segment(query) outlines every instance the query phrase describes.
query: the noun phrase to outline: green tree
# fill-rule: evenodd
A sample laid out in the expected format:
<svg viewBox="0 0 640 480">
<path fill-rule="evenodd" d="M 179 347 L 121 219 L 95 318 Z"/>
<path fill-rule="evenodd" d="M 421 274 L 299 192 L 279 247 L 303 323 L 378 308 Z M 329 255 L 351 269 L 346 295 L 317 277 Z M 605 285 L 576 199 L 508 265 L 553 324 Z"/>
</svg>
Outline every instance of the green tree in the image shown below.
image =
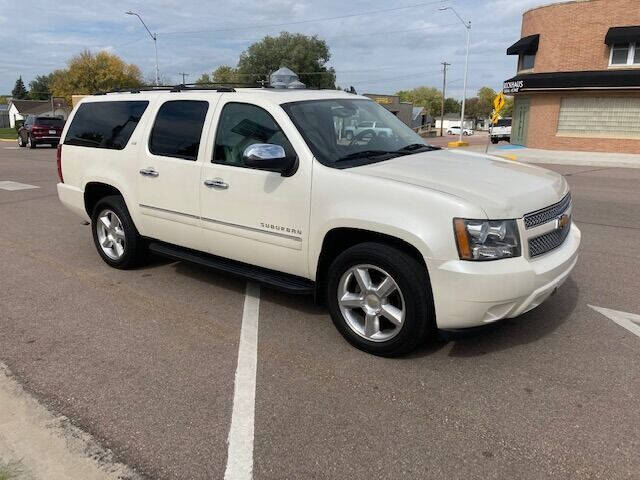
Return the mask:
<svg viewBox="0 0 640 480">
<path fill-rule="evenodd" d="M 478 114 L 477 118 L 486 118 L 490 116 L 494 108 L 493 105 L 493 100 L 497 94 L 496 91 L 489 87 L 483 87 L 478 90 L 477 97 L 479 101 L 478 106 Z"/>
<path fill-rule="evenodd" d="M 445 113 L 459 113 L 461 110 L 461 102 L 453 98 L 450 97 L 445 99 L 444 105 L 444 109 Z"/>
<path fill-rule="evenodd" d="M 136 88 L 143 85 L 141 70 L 136 65 L 128 64 L 117 56 L 103 51 L 96 54 L 86 50 L 76 56 L 71 58 L 66 69 L 56 70 L 52 75 L 50 88 L 53 95 L 63 97 L 71 104 L 71 96 L 75 94 L 89 94 L 123 88 Z"/>
<path fill-rule="evenodd" d="M 21 76 L 16 80 L 15 85 L 12 91 L 12 98 L 17 99 L 26 99 L 28 95 L 28 94 Z"/>
<path fill-rule="evenodd" d="M 0 96 L 0 104 L 5 105 L 9 103 L 9 97 L 7 96 Z"/>
<path fill-rule="evenodd" d="M 203 74 L 196 80 L 196 84 L 203 85 L 215 83 L 229 84 L 240 83 L 248 83 L 252 80 L 250 76 L 246 77 L 239 75 L 236 69 L 227 65 L 220 65 L 211 75 L 207 73 Z M 245 80 L 240 79 L 245 77 Z"/>
<path fill-rule="evenodd" d="M 316 36 L 311 36 L 282 32 L 277 36 L 268 36 L 250 46 L 240 56 L 236 73 L 245 81 L 256 82 L 267 79 L 268 75 L 281 67 L 286 66 L 298 74 L 301 81 L 311 88 L 335 88 L 335 69 L 326 65 L 331 56 L 327 43 Z"/>
<path fill-rule="evenodd" d="M 411 90 L 405 90 L 396 92 L 396 95 L 400 97 L 400 101 L 411 102 L 416 106 L 420 106 L 425 107 L 428 113 L 433 116 L 439 115 L 441 111 L 442 95 L 441 91 L 433 87 L 420 86 L 422 87 L 417 87 Z"/>
<path fill-rule="evenodd" d="M 35 100 L 43 100 L 51 98 L 50 85 L 53 73 L 48 75 L 39 75 L 33 80 L 29 84 L 29 98 Z"/>
</svg>

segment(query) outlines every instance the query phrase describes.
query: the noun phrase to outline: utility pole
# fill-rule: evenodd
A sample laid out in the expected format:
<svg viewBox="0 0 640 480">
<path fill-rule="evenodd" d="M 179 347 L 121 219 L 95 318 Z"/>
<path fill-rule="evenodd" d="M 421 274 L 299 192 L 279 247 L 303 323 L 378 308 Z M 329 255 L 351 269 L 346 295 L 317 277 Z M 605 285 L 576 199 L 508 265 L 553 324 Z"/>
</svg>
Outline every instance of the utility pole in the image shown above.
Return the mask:
<svg viewBox="0 0 640 480">
<path fill-rule="evenodd" d="M 179 72 L 178 75 L 181 75 L 183 80 L 182 84 L 185 85 L 186 85 L 186 77 L 189 76 L 189 73 L 187 73 Z"/>
<path fill-rule="evenodd" d="M 440 135 L 442 138 L 443 134 L 444 111 L 445 105 L 446 80 L 446 77 L 447 67 L 451 65 L 451 64 L 446 62 L 440 62 L 443 66 L 443 87 L 442 92 L 441 115 L 441 122 Z"/>
</svg>

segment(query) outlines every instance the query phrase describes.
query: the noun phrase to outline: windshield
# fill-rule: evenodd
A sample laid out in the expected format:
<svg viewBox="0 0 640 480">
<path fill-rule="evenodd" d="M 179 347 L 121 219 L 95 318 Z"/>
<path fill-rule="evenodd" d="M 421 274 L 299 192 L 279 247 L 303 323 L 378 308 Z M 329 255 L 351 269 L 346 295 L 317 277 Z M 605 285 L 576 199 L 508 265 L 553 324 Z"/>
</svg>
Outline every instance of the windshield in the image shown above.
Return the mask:
<svg viewBox="0 0 640 480">
<path fill-rule="evenodd" d="M 413 153 L 437 149 L 429 145 L 417 134 L 390 112 L 373 101 L 361 99 L 332 99 L 295 102 L 284 104 L 283 107 L 304 138 L 317 159 L 325 165 L 338 168 L 343 168 L 362 165 Z"/>
</svg>

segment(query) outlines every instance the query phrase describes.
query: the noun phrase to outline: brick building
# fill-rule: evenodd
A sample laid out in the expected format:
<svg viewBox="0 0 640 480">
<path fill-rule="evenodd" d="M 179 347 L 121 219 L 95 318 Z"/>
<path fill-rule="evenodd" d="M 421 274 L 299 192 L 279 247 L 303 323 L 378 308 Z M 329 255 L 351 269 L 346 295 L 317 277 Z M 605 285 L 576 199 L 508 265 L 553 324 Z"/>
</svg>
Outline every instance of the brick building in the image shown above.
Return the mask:
<svg viewBox="0 0 640 480">
<path fill-rule="evenodd" d="M 517 75 L 504 82 L 504 93 L 515 96 L 511 143 L 546 149 L 640 153 L 640 0 L 574 0 L 534 8 L 523 13 L 521 39 L 507 49 L 507 55 L 518 55 Z"/>
</svg>

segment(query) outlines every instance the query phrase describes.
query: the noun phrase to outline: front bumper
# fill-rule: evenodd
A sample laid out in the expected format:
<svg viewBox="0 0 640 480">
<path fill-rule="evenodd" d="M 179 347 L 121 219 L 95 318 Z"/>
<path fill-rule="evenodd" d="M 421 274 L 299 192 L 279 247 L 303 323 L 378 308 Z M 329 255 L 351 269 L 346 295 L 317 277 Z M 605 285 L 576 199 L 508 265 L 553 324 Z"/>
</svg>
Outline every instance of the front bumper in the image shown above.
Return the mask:
<svg viewBox="0 0 640 480">
<path fill-rule="evenodd" d="M 552 294 L 567 278 L 577 262 L 581 235 L 580 230 L 572 223 L 570 232 L 563 244 L 556 249 L 533 259 L 522 257 L 485 262 L 472 262 L 460 260 L 444 261 L 426 261 L 431 280 L 438 328 L 446 329 L 467 328 L 491 323 L 504 318 L 512 318 L 522 314 L 538 306 Z"/>
</svg>

